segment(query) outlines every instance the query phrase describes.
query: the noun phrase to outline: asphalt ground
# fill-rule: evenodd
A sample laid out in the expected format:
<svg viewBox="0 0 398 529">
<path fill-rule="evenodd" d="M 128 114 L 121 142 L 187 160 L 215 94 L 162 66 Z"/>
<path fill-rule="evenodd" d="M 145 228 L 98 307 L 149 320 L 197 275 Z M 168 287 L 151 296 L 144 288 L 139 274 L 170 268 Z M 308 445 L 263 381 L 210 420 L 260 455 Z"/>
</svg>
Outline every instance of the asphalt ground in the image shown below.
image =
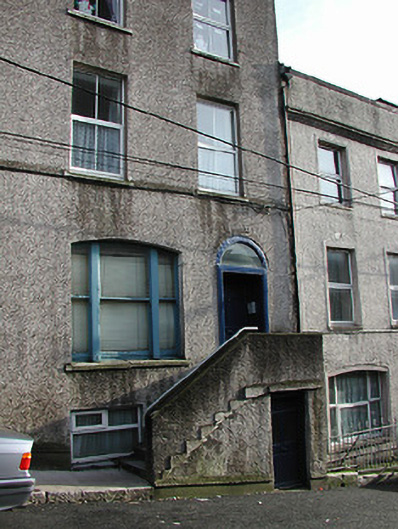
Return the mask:
<svg viewBox="0 0 398 529">
<path fill-rule="evenodd" d="M 348 487 L 327 491 L 295 491 L 184 500 L 151 501 L 136 503 L 101 502 L 77 504 L 57 504 L 31 505 L 10 511 L 0 512 L 0 529 L 114 529 L 173 529 L 177 528 L 192 529 L 321 529 L 325 528 L 342 529 L 398 529 L 398 481 L 363 488 Z"/>
</svg>

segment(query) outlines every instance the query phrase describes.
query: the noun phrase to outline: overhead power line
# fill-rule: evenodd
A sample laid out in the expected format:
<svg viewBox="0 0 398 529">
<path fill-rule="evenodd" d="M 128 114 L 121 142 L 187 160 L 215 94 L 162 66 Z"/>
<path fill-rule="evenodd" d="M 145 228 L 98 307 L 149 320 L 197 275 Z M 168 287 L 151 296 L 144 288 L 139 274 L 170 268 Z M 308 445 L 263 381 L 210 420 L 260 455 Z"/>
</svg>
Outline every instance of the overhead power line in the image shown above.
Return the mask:
<svg viewBox="0 0 398 529">
<path fill-rule="evenodd" d="M 288 164 L 284 161 L 252 149 L 246 148 L 239 144 L 233 143 L 205 133 L 195 128 L 153 112 L 101 95 L 101 97 L 109 101 L 120 105 L 125 108 L 154 118 L 196 134 L 233 147 L 243 152 L 257 156 L 276 163 L 288 168 L 317 178 L 325 181 L 334 183 L 336 181 L 325 176 L 294 165 Z M 0 55 L 0 61 L 26 71 L 72 88 L 77 87 L 71 82 L 20 63 Z M 365 197 L 374 198 L 396 206 L 398 203 L 361 189 L 356 187 L 341 183 L 341 186 L 349 190 L 353 190 L 361 194 Z M 328 197 L 329 195 L 307 190 L 299 190 L 302 192 Z M 97 95 L 95 92 L 79 86 L 79 89 L 92 95 Z M 228 178 L 228 175 L 224 175 L 216 173 L 209 173 L 207 174 Z M 112 153 L 116 156 L 126 157 L 119 153 L 116 154 Z M 184 168 L 188 170 L 197 170 L 193 168 Z M 199 171 L 202 173 L 208 173 L 205 171 Z M 249 180 L 245 180 L 241 178 L 241 180 L 249 182 Z M 250 181 L 253 183 L 259 184 L 258 182 Z M 352 202 L 357 199 L 351 199 Z M 285 186 L 278 186 L 283 188 Z"/>
</svg>

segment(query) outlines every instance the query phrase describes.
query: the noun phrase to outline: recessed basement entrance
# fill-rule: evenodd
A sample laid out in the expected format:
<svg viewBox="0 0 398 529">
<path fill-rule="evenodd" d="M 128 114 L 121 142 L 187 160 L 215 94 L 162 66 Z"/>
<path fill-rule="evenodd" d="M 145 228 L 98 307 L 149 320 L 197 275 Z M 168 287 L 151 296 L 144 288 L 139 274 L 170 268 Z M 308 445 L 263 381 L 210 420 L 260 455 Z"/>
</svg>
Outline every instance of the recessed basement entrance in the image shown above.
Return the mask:
<svg viewBox="0 0 398 529">
<path fill-rule="evenodd" d="M 275 488 L 290 488 L 307 485 L 306 463 L 305 422 L 305 394 L 301 391 L 284 391 L 286 392 L 274 393 L 271 396 L 272 432 L 273 440 L 273 456 Z"/>
</svg>

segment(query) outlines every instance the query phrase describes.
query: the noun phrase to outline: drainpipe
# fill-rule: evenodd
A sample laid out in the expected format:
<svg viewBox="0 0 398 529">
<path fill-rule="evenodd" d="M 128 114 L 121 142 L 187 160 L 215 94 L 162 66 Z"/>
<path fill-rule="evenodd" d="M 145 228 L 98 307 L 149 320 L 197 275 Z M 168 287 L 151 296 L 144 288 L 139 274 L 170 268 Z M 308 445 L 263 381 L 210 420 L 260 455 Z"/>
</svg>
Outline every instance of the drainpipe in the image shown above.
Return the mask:
<svg viewBox="0 0 398 529">
<path fill-rule="evenodd" d="M 287 115 L 285 90 L 289 88 L 289 82 L 292 77 L 290 72 L 291 68 L 280 63 L 281 93 L 281 104 L 282 126 L 284 139 L 285 151 L 286 169 L 287 187 L 289 207 L 288 220 L 288 227 L 290 234 L 291 263 L 293 270 L 292 272 L 294 285 L 294 303 L 296 311 L 297 331 L 299 334 L 301 331 L 300 308 L 300 303 L 298 291 L 297 259 L 296 248 L 293 202 L 291 176 L 290 162 L 289 141 Z"/>
</svg>

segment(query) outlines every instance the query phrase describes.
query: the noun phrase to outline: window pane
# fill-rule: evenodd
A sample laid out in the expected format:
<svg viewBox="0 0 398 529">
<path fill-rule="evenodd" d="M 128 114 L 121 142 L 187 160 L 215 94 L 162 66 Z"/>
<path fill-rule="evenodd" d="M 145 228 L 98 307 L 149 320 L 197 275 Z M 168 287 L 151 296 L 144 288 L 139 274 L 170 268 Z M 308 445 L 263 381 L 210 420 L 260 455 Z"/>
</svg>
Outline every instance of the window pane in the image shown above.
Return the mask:
<svg viewBox="0 0 398 529">
<path fill-rule="evenodd" d="M 95 169 L 95 126 L 93 125 L 77 121 L 73 121 L 72 160 L 72 166 L 87 169 Z"/>
<path fill-rule="evenodd" d="M 160 350 L 164 350 L 173 349 L 176 347 L 175 316 L 175 304 L 171 303 L 161 302 L 159 305 L 159 338 Z"/>
<path fill-rule="evenodd" d="M 83 253 L 72 253 L 72 295 L 89 295 L 89 285 L 88 262 L 88 255 Z"/>
<path fill-rule="evenodd" d="M 108 415 L 108 422 L 109 426 L 116 426 L 121 425 L 136 424 L 138 421 L 138 413 L 137 408 L 133 408 L 129 409 L 117 409 L 109 410 Z"/>
<path fill-rule="evenodd" d="M 120 22 L 120 18 L 119 11 L 120 13 L 119 4 L 119 0 L 98 0 L 98 11 L 97 15 L 101 18 L 114 22 Z"/>
<path fill-rule="evenodd" d="M 336 289 L 330 288 L 329 291 L 330 304 L 331 320 L 335 322 L 353 322 L 353 314 L 352 293 L 350 289 Z"/>
<path fill-rule="evenodd" d="M 377 428 L 381 426 L 382 426 L 381 409 L 381 405 L 380 401 L 376 401 L 371 403 L 370 406 L 371 424 L 371 428 Z"/>
<path fill-rule="evenodd" d="M 330 404 L 336 404 L 336 400 L 335 383 L 335 378 L 333 377 L 334 378 L 329 378 L 329 400 Z"/>
<path fill-rule="evenodd" d="M 393 318 L 394 320 L 398 320 L 398 290 L 392 290 L 391 293 L 391 298 L 392 310 Z"/>
<path fill-rule="evenodd" d="M 240 243 L 236 243 L 231 245 L 225 250 L 221 259 L 221 264 L 227 266 L 246 267 L 263 269 L 264 268 L 259 257 L 254 249 L 245 244 Z"/>
<path fill-rule="evenodd" d="M 378 169 L 379 183 L 381 187 L 391 188 L 390 189 L 395 187 L 394 178 L 393 166 L 388 164 L 380 163 L 378 165 Z"/>
<path fill-rule="evenodd" d="M 149 334 L 148 305 L 144 303 L 112 302 L 106 302 L 102 301 L 100 308 L 100 325 L 101 351 L 144 351 L 149 349 Z"/>
<path fill-rule="evenodd" d="M 351 284 L 349 262 L 349 257 L 347 252 L 339 251 L 334 251 L 328 250 L 327 256 L 328 260 L 328 272 L 329 282 L 336 283 Z"/>
<path fill-rule="evenodd" d="M 72 105 L 72 113 L 78 115 L 93 118 L 95 118 L 95 109 L 96 87 L 96 75 L 75 70 L 73 76 Z"/>
<path fill-rule="evenodd" d="M 208 17 L 209 13 L 209 0 L 193 0 L 193 10 L 194 14 L 197 14 L 204 17 Z"/>
<path fill-rule="evenodd" d="M 76 414 L 75 419 L 76 428 L 77 427 L 86 427 L 102 425 L 102 413 L 91 413 L 87 414 Z"/>
<path fill-rule="evenodd" d="M 72 328 L 73 332 L 72 339 L 72 348 L 74 352 L 79 353 L 88 352 L 88 340 L 89 318 L 89 305 L 87 301 L 74 299 L 76 300 L 72 300 Z"/>
<path fill-rule="evenodd" d="M 386 188 L 381 187 L 381 191 L 380 193 L 381 203 L 381 207 L 389 212 L 393 213 L 397 209 L 394 203 L 395 201 L 395 193 Z"/>
<path fill-rule="evenodd" d="M 75 434 L 73 437 L 73 454 L 74 458 L 79 458 L 90 457 L 114 454 L 127 454 L 133 451 L 134 447 L 138 444 L 138 429 L 126 430 L 106 431 L 102 432 L 85 434 Z"/>
<path fill-rule="evenodd" d="M 337 437 L 338 435 L 337 413 L 337 412 L 335 408 L 330 408 L 330 413 L 331 433 L 331 437 Z"/>
<path fill-rule="evenodd" d="M 348 404 L 368 400 L 367 389 L 367 381 L 365 373 L 352 373 L 354 374 L 345 375 L 337 377 L 337 388 L 338 404 Z"/>
<path fill-rule="evenodd" d="M 394 255 L 395 256 L 391 255 L 389 257 L 389 273 L 390 285 L 398 286 L 398 256 Z"/>
<path fill-rule="evenodd" d="M 135 297 L 144 298 L 148 297 L 148 281 L 146 259 L 145 255 L 122 256 L 118 255 L 105 255 L 101 253 L 100 266 L 101 288 L 101 297 Z"/>
<path fill-rule="evenodd" d="M 117 123 L 121 123 L 122 109 L 121 105 L 119 104 L 121 100 L 121 84 L 120 80 L 100 77 L 99 80 L 99 90 L 98 113 L 98 119 Z"/>
<path fill-rule="evenodd" d="M 370 398 L 379 398 L 380 396 L 379 376 L 378 373 L 376 373 L 370 372 L 368 376 L 369 376 L 370 390 Z"/>
<path fill-rule="evenodd" d="M 228 19 L 227 18 L 227 4 L 226 0 L 209 0 L 209 15 L 210 19 L 216 22 L 223 24 L 227 24 Z"/>
<path fill-rule="evenodd" d="M 321 179 L 320 182 L 320 191 L 322 195 L 321 199 L 326 202 L 338 202 L 340 199 L 339 191 L 340 189 L 340 184 L 336 182 L 328 181 Z"/>
<path fill-rule="evenodd" d="M 364 430 L 369 429 L 368 410 L 367 405 L 362 405 L 349 408 L 342 408 L 340 412 L 341 414 L 341 421 L 342 435 L 346 435 L 351 433 L 358 432 Z"/>
<path fill-rule="evenodd" d="M 332 175 L 339 175 L 338 160 L 338 153 L 332 150 L 321 148 L 318 149 L 318 154 L 319 168 L 321 173 Z"/>
<path fill-rule="evenodd" d="M 121 173 L 121 148 L 120 144 L 121 138 L 120 139 L 121 133 L 120 129 L 109 128 L 100 126 L 98 128 L 98 141 L 97 164 L 97 170 L 118 175 Z"/>
<path fill-rule="evenodd" d="M 229 52 L 228 31 L 223 29 L 217 28 L 209 25 L 208 29 L 208 33 L 210 40 L 210 47 L 209 51 L 214 54 L 220 57 L 229 58 Z"/>
<path fill-rule="evenodd" d="M 174 263 L 175 259 L 174 256 L 166 254 L 159 252 L 158 260 L 159 280 L 159 298 L 175 298 L 175 274 Z"/>
<path fill-rule="evenodd" d="M 209 26 L 196 20 L 194 22 L 194 39 L 195 47 L 199 50 L 205 52 L 209 52 Z"/>
</svg>

